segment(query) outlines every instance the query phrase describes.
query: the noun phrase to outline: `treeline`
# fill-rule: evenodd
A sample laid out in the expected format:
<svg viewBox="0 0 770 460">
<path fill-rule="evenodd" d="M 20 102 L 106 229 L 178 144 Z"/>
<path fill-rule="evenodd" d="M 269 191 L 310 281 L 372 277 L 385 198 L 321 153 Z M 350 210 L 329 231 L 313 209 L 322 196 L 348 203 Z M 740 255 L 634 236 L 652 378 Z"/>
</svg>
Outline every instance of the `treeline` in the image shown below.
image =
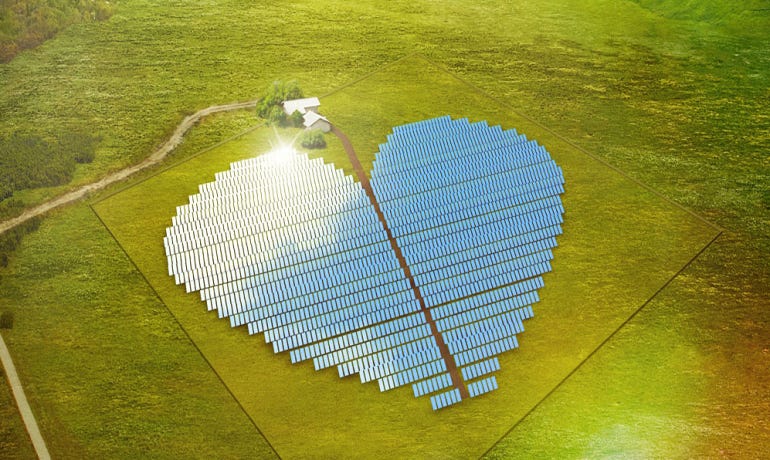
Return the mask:
<svg viewBox="0 0 770 460">
<path fill-rule="evenodd" d="M 9 262 L 9 257 L 18 246 L 24 236 L 36 230 L 40 224 L 40 217 L 34 217 L 0 235 L 0 268 L 3 268 L 7 266 Z"/>
<path fill-rule="evenodd" d="M 257 115 L 261 118 L 268 120 L 269 123 L 276 126 L 292 126 L 297 127 L 302 126 L 303 118 L 299 111 L 287 116 L 281 103 L 288 100 L 299 99 L 303 97 L 303 92 L 296 81 L 292 81 L 287 82 L 279 81 L 274 81 L 263 93 L 256 108 Z"/>
<path fill-rule="evenodd" d="M 73 24 L 81 22 L 105 20 L 111 16 L 113 8 L 108 0 L 0 0 L 0 62 L 4 63 L 9 61 L 19 53 L 24 50 L 33 48 L 53 37 L 60 31 Z"/>
<path fill-rule="evenodd" d="M 72 178 L 77 163 L 89 163 L 93 161 L 96 147 L 99 139 L 83 133 L 67 133 L 59 135 L 53 140 L 49 141 L 37 136 L 29 136 L 15 133 L 7 137 L 0 137 L 0 202 L 11 197 L 14 191 L 40 187 L 62 185 L 68 183 Z"/>
</svg>

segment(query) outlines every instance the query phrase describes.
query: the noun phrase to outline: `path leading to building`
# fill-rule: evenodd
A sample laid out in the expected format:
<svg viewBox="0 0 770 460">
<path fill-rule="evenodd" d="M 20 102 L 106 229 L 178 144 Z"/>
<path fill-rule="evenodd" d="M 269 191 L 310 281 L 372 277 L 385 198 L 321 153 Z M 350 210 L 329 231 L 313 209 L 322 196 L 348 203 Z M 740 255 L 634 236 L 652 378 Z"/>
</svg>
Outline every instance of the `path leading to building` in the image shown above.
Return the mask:
<svg viewBox="0 0 770 460">
<path fill-rule="evenodd" d="M 1 334 L 0 335 L 0 359 L 6 374 L 17 406 L 38 457 L 42 460 L 48 460 L 51 458 L 34 416 L 29 405 L 25 394 L 9 352 Z"/>
<path fill-rule="evenodd" d="M 202 118 L 215 113 L 254 108 L 258 101 L 239 102 L 223 105 L 213 106 L 203 109 L 185 118 L 175 130 L 169 139 L 142 162 L 112 173 L 95 182 L 82 186 L 27 210 L 18 216 L 0 223 L 0 234 L 35 217 L 42 215 L 53 209 L 78 201 L 91 193 L 105 188 L 123 180 L 136 173 L 159 163 L 180 144 L 185 134 Z"/>
<path fill-rule="evenodd" d="M 454 360 L 444 340 L 433 319 L 430 311 L 427 307 L 418 286 L 414 280 L 409 267 L 397 242 L 390 229 L 377 200 L 368 178 L 350 141 L 344 133 L 335 126 L 332 126 L 332 133 L 340 139 L 362 187 L 366 192 L 380 221 L 384 227 L 392 248 L 419 303 L 423 313 L 434 337 L 451 378 L 454 387 L 459 390 L 462 399 L 468 399 L 470 396 Z"/>
</svg>

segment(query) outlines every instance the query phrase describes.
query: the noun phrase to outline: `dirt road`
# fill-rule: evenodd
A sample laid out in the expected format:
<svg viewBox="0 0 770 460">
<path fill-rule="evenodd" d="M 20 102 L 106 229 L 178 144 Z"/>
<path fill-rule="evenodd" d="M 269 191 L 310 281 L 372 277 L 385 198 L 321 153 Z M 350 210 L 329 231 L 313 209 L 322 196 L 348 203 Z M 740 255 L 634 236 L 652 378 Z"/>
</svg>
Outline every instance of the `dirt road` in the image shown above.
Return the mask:
<svg viewBox="0 0 770 460">
<path fill-rule="evenodd" d="M 42 215 L 51 210 L 77 201 L 94 192 L 121 181 L 138 172 L 159 163 L 180 144 L 185 134 L 202 118 L 215 113 L 246 109 L 255 107 L 258 101 L 241 102 L 209 107 L 201 110 L 185 118 L 176 129 L 169 139 L 142 162 L 112 173 L 95 182 L 80 187 L 25 211 L 19 216 L 0 223 L 0 234 L 35 217 Z"/>
</svg>

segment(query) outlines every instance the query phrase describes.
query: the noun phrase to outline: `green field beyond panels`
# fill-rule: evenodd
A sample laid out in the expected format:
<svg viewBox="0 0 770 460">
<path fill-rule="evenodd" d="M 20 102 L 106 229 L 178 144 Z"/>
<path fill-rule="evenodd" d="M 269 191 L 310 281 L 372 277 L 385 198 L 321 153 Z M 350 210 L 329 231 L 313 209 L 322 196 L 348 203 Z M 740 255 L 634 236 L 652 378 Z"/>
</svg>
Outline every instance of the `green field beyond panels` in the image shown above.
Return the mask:
<svg viewBox="0 0 770 460">
<path fill-rule="evenodd" d="M 203 154 L 95 204 L 94 208 L 279 454 L 288 458 L 379 457 L 384 452 L 393 457 L 467 457 L 481 455 L 639 308 L 717 234 L 715 229 L 536 125 L 490 99 L 420 57 L 410 57 L 322 99 L 321 112 L 349 136 L 365 168 L 370 169 L 377 146 L 396 125 L 447 114 L 514 128 L 545 145 L 564 172 L 566 181 L 564 234 L 560 237 L 551 274 L 547 274 L 534 319 L 526 322 L 519 349 L 500 356 L 499 391 L 438 412 L 413 397 L 409 386 L 381 394 L 375 382 L 362 385 L 356 376 L 340 380 L 335 369 L 315 372 L 311 363 L 291 365 L 287 354 L 275 355 L 261 336 L 249 337 L 244 329 L 231 329 L 228 322 L 209 312 L 196 294 L 188 294 L 168 276 L 162 240 L 177 206 L 184 204 L 200 183 L 212 181 L 216 172 L 227 169 L 229 163 L 268 151 L 275 135 L 269 129 L 260 129 Z M 336 139 L 330 139 L 330 159 L 339 167 L 350 170 Z"/>
</svg>

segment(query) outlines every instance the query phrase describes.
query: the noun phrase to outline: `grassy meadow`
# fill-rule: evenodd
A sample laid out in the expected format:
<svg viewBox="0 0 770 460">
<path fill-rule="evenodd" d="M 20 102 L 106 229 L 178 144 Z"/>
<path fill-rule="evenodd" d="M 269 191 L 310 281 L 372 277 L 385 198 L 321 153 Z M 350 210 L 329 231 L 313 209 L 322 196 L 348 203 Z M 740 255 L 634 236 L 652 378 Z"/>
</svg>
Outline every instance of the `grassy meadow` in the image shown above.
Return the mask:
<svg viewBox="0 0 770 460">
<path fill-rule="evenodd" d="M 204 312 L 201 303 L 165 278 L 159 234 L 185 196 L 236 157 L 259 153 L 270 143 L 270 132 L 260 128 L 233 139 L 256 124 L 248 112 L 221 115 L 199 124 L 165 165 L 101 194 L 92 210 L 87 202 L 55 212 L 24 240 L 0 275 L 0 309 L 15 312 L 15 328 L 3 332 L 53 456 L 67 458 L 207 457 L 259 457 L 275 455 L 299 457 L 344 449 L 354 435 L 363 452 L 399 445 L 405 455 L 517 457 L 638 457 L 761 456 L 770 442 L 768 314 L 770 197 L 769 24 L 766 2 L 674 2 L 670 0 L 493 2 L 369 1 L 260 2 L 255 4 L 223 0 L 193 3 L 121 0 L 109 21 L 74 25 L 49 42 L 0 66 L 0 132 L 46 136 L 69 128 L 101 137 L 93 164 L 79 165 L 72 184 L 15 193 L 24 205 L 32 205 L 147 156 L 186 114 L 213 104 L 252 99 L 273 79 L 298 79 L 307 94 L 322 96 L 322 111 L 347 132 L 365 164 L 392 125 L 444 113 L 487 119 L 521 131 L 545 144 L 565 169 L 567 222 L 541 302 L 521 339 L 521 349 L 504 356 L 498 392 L 435 415 L 407 391 L 382 394 L 375 387 L 289 363 L 253 338 Z M 2 457 L 28 457 L 31 451 L 17 417 L 1 417 Z M 687 207 L 726 231 L 660 293 L 655 292 L 717 233 L 714 229 L 670 202 Z M 291 420 L 316 423 L 364 407 L 378 410 L 299 431 L 275 420 L 278 408 Z M 341 147 L 332 140 L 324 158 L 346 168 Z M 593 355 L 592 351 L 642 304 L 644 308 Z M 566 373 L 590 354 L 590 358 L 562 383 Z M 307 411 L 307 396 L 317 397 L 318 406 Z M 4 413 L 14 413 L 1 391 Z M 404 437 L 411 426 L 419 436 Z M 424 436 L 430 427 L 441 434 Z"/>
</svg>

